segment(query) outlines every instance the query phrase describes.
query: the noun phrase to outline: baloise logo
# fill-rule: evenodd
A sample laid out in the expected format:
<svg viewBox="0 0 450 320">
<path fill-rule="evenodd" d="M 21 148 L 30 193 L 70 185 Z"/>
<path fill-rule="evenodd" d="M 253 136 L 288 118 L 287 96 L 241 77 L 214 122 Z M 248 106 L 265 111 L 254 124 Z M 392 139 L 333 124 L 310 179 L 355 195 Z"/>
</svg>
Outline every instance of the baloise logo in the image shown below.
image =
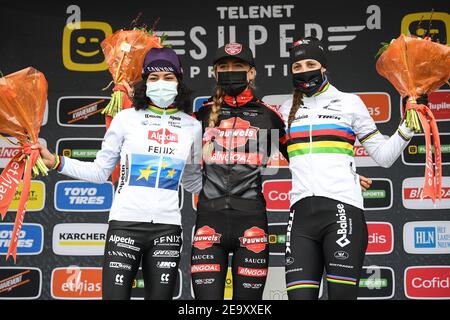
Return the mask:
<svg viewBox="0 0 450 320">
<path fill-rule="evenodd" d="M 108 182 L 101 184 L 92 183 L 80 181 L 58 181 L 55 187 L 55 206 L 56 210 L 64 212 L 98 212 L 109 211 L 111 207 L 113 198 L 113 186 L 111 182 Z"/>
<path fill-rule="evenodd" d="M 41 253 L 43 248 L 43 237 L 44 237 L 42 225 L 38 224 L 24 223 L 20 232 L 19 237 L 17 251 L 17 255 L 36 255 Z M 0 223 L 0 255 L 6 255 L 8 248 L 10 244 L 14 223 Z"/>
</svg>

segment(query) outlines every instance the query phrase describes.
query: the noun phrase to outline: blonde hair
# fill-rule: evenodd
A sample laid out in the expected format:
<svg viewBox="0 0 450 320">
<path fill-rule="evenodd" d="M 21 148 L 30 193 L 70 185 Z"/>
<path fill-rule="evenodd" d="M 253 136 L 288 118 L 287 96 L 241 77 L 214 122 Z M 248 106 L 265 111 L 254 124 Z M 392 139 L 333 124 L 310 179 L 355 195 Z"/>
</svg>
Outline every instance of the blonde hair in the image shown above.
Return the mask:
<svg viewBox="0 0 450 320">
<path fill-rule="evenodd" d="M 213 99 L 213 103 L 209 117 L 208 124 L 209 127 L 215 127 L 217 124 L 220 112 L 224 99 L 225 94 L 223 89 L 219 86 L 216 86 L 215 91 L 215 93 L 212 98 Z"/>
<path fill-rule="evenodd" d="M 290 138 L 290 130 L 293 120 L 294 122 L 295 116 L 300 107 L 303 103 L 303 93 L 298 90 L 295 90 L 293 94 L 293 97 L 292 104 L 288 118 L 288 134 Z"/>
</svg>

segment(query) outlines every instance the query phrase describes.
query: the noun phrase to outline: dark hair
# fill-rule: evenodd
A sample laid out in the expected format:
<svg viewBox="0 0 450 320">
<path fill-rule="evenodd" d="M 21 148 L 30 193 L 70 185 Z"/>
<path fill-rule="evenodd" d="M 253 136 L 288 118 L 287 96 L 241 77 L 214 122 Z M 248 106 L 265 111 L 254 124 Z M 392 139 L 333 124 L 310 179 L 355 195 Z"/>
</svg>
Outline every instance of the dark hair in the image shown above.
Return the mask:
<svg viewBox="0 0 450 320">
<path fill-rule="evenodd" d="M 177 86 L 178 94 L 176 98 L 175 97 L 174 105 L 180 110 L 188 114 L 192 114 L 192 106 L 191 99 L 192 91 L 185 85 L 180 76 L 176 75 L 178 82 L 178 88 Z M 133 105 L 136 110 L 143 110 L 147 109 L 151 101 L 146 95 L 146 91 L 147 89 L 146 85 L 147 77 L 134 85 Z"/>
</svg>

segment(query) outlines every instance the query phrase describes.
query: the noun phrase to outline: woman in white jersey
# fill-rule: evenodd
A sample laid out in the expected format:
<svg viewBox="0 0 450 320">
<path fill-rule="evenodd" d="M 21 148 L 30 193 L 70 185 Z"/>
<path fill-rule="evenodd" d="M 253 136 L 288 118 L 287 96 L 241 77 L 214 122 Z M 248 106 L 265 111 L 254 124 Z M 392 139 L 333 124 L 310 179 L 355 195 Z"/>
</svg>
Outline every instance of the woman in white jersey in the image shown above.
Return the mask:
<svg viewBox="0 0 450 320">
<path fill-rule="evenodd" d="M 363 198 L 353 156 L 353 148 L 356 138 L 363 145 L 371 157 L 382 167 L 390 167 L 396 160 L 407 145 L 413 134 L 402 121 L 395 134 L 386 139 L 378 130 L 365 105 L 357 95 L 342 92 L 329 83 L 325 74 L 327 63 L 321 43 L 316 38 L 306 38 L 295 41 L 290 52 L 290 68 L 293 78 L 294 92 L 292 98 L 285 102 L 279 110 L 286 122 L 287 131 L 286 140 L 293 186 L 290 193 L 291 207 L 287 233 L 286 256 L 286 282 L 289 299 L 318 299 L 319 289 L 324 267 L 328 284 L 328 294 L 330 299 L 356 299 L 358 286 L 368 239 L 367 228 L 363 211 Z"/>
<path fill-rule="evenodd" d="M 65 157 L 52 155 L 45 147 L 39 146 L 41 154 L 47 166 L 69 177 L 99 183 L 106 182 L 120 159 L 121 175 L 109 217 L 109 227 L 107 235 L 104 257 L 102 287 L 104 299 L 130 299 L 132 285 L 141 262 L 145 286 L 145 299 L 172 299 L 178 271 L 182 241 L 181 217 L 179 207 L 178 188 L 181 179 L 185 189 L 190 192 L 199 192 L 202 184 L 200 171 L 202 130 L 201 124 L 187 113 L 191 107 L 189 93 L 182 81 L 182 69 L 179 59 L 173 50 L 168 48 L 159 49 L 153 48 L 146 56 L 143 68 L 143 80 L 135 86 L 133 99 L 134 107 L 120 112 L 114 118 L 94 162 L 83 162 Z"/>
</svg>

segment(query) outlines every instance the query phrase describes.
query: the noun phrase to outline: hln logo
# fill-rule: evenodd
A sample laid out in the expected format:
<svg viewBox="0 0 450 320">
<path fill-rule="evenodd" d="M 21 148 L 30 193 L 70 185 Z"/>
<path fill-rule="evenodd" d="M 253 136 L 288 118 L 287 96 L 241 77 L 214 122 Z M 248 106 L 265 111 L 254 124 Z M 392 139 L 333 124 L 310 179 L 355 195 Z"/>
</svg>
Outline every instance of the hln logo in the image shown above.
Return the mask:
<svg viewBox="0 0 450 320">
<path fill-rule="evenodd" d="M 414 230 L 414 235 L 415 247 L 418 248 L 435 248 L 436 246 L 435 237 L 436 239 L 436 231 L 434 227 L 416 227 Z"/>
</svg>

